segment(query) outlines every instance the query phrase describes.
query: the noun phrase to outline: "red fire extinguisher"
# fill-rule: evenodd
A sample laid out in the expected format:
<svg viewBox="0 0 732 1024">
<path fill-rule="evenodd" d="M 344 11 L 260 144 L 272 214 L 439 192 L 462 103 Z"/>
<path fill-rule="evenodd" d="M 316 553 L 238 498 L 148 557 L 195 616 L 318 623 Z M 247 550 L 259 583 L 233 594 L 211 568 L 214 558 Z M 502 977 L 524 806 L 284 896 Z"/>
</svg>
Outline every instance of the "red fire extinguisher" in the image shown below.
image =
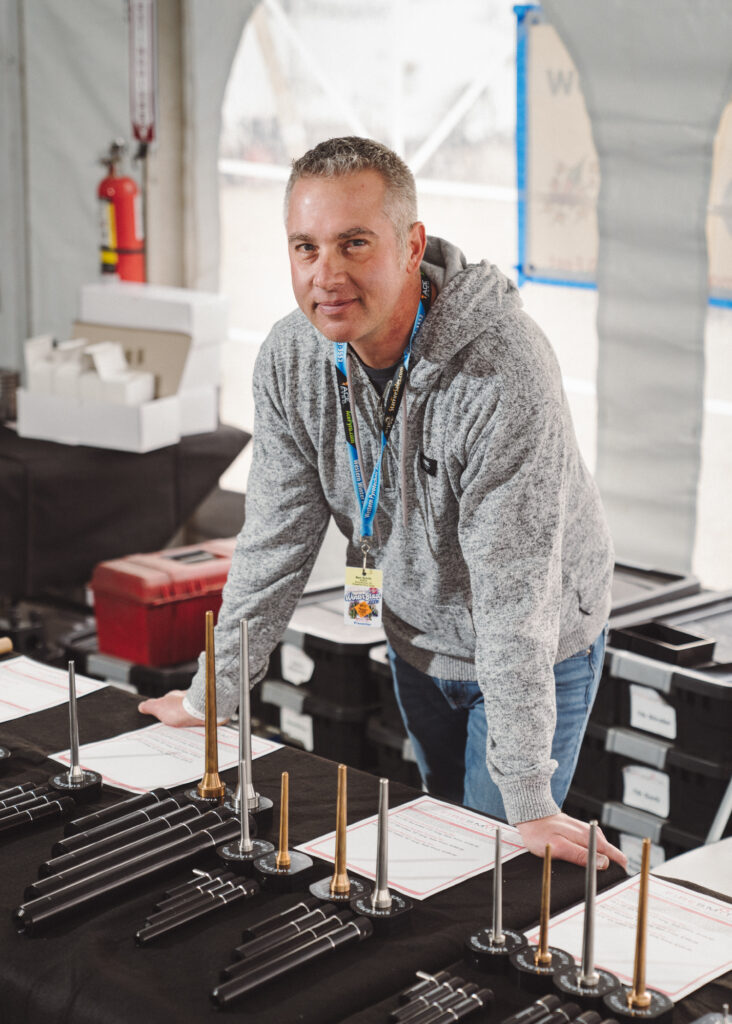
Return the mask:
<svg viewBox="0 0 732 1024">
<path fill-rule="evenodd" d="M 102 274 L 116 274 L 121 280 L 145 282 L 145 246 L 140 192 L 136 183 L 130 176 L 117 176 L 117 168 L 125 149 L 124 141 L 117 140 L 111 144 L 109 154 L 100 160 L 107 168 L 108 174 L 99 184 L 97 193 L 100 207 L 101 237 L 100 253 L 101 261 Z"/>
</svg>

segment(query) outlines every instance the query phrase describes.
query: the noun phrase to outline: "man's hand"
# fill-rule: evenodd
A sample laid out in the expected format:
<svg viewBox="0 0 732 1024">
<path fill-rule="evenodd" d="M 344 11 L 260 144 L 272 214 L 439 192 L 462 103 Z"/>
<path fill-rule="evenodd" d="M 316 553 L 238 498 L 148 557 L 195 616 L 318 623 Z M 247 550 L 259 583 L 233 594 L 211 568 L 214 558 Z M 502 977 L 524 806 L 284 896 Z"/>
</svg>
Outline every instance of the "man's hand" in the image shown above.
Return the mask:
<svg viewBox="0 0 732 1024">
<path fill-rule="evenodd" d="M 516 826 L 529 851 L 539 856 L 544 856 L 546 844 L 550 845 L 553 858 L 569 861 L 579 866 L 584 866 L 587 861 L 587 848 L 589 840 L 589 828 L 587 824 L 562 813 L 558 813 L 547 817 L 519 823 Z M 607 841 L 599 827 L 596 832 L 597 840 L 597 867 L 602 870 L 606 869 L 611 861 L 615 861 L 623 867 L 627 867 L 627 858 L 620 850 Z"/>
<path fill-rule="evenodd" d="M 138 711 L 156 717 L 164 724 L 176 727 L 191 726 L 202 726 L 202 720 L 192 716 L 184 710 L 183 705 L 184 691 L 174 690 L 169 692 L 160 698 L 143 700 L 138 706 Z"/>
</svg>

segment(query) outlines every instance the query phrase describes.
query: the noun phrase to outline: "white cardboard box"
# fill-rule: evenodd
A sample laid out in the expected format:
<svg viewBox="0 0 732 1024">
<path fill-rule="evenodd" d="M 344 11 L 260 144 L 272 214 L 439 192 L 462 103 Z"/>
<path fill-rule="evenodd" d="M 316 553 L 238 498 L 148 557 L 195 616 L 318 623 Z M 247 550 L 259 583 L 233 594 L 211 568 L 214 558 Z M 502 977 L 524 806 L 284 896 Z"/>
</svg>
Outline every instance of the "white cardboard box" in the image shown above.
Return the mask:
<svg viewBox="0 0 732 1024">
<path fill-rule="evenodd" d="M 228 331 L 228 302 L 225 296 L 215 293 L 140 283 L 111 281 L 90 283 L 81 287 L 80 292 L 78 320 L 123 327 L 179 332 L 190 335 L 194 346 L 221 343 L 226 339 Z"/>
<path fill-rule="evenodd" d="M 135 405 L 117 405 L 102 403 L 81 403 L 77 399 L 34 392 L 22 388 L 17 391 L 18 409 L 18 434 L 22 437 L 36 438 L 59 442 L 143 453 L 177 443 L 180 439 L 180 403 L 177 395 Z"/>
<path fill-rule="evenodd" d="M 218 389 L 210 387 L 179 391 L 180 409 L 181 435 L 184 436 L 215 431 L 218 426 Z"/>
</svg>

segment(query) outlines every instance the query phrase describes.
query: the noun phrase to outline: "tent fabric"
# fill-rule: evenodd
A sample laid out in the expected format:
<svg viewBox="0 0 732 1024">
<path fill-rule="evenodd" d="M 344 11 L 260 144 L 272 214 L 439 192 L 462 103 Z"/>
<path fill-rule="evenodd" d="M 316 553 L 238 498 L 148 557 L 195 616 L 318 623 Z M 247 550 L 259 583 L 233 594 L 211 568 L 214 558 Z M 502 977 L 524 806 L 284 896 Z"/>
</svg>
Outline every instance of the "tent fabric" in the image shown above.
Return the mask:
<svg viewBox="0 0 732 1024">
<path fill-rule="evenodd" d="M 682 571 L 690 567 L 694 546 L 704 393 L 704 330 L 708 289 L 708 263 L 705 230 L 714 136 L 732 89 L 732 7 L 724 0 L 613 0 L 544 0 L 543 7 L 578 67 L 600 163 L 598 283 L 598 444 L 597 477 L 608 513 L 619 557 Z"/>
</svg>

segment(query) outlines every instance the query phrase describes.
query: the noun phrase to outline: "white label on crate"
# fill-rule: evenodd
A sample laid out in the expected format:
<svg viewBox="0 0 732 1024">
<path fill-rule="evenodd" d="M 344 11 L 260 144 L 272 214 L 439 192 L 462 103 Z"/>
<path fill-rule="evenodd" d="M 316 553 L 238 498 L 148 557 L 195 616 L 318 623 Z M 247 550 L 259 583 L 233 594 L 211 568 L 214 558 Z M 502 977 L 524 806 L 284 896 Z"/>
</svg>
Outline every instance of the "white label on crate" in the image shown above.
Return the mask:
<svg viewBox="0 0 732 1024">
<path fill-rule="evenodd" d="M 281 673 L 284 680 L 296 685 L 300 685 L 308 682 L 313 674 L 315 663 L 306 653 L 293 644 L 283 643 L 280 649 L 281 663 Z"/>
<path fill-rule="evenodd" d="M 662 818 L 667 818 L 670 812 L 670 778 L 667 773 L 641 765 L 628 765 L 623 768 L 623 793 L 622 802 L 627 805 L 648 811 Z"/>
<path fill-rule="evenodd" d="M 288 708 L 281 708 L 280 715 L 280 728 L 284 735 L 291 739 L 301 743 L 306 750 L 312 752 L 314 748 L 313 727 L 313 721 L 312 716 L 300 713 Z"/>
<path fill-rule="evenodd" d="M 676 714 L 674 707 L 667 702 L 661 694 L 646 686 L 630 684 L 630 721 L 631 727 L 654 733 L 669 739 L 675 739 L 677 735 Z"/>
<path fill-rule="evenodd" d="M 619 836 L 619 846 L 628 859 L 627 871 L 629 875 L 639 874 L 641 865 L 642 838 L 627 833 L 621 832 Z M 665 862 L 665 852 L 663 848 L 652 843 L 650 853 L 650 867 L 653 868 Z"/>
</svg>

